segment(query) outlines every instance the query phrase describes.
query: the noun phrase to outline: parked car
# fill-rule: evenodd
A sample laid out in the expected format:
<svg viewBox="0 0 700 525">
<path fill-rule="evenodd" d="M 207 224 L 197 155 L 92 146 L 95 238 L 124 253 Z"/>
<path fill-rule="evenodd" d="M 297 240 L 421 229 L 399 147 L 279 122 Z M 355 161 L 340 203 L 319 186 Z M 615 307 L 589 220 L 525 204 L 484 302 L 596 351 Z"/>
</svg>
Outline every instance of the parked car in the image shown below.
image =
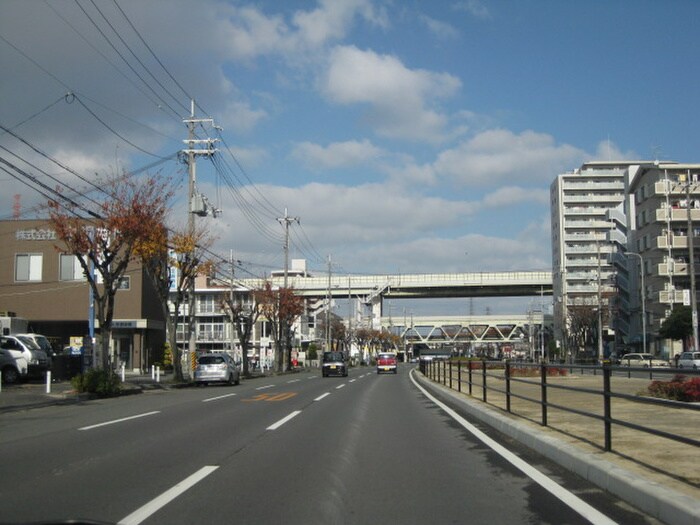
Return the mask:
<svg viewBox="0 0 700 525">
<path fill-rule="evenodd" d="M 42 375 L 48 370 L 50 365 L 47 354 L 30 338 L 20 335 L 9 335 L 5 336 L 0 336 L 0 348 L 9 351 L 15 358 L 22 357 L 26 360 L 28 367 L 26 374 L 31 375 Z"/>
<path fill-rule="evenodd" d="M 388 352 L 378 353 L 376 362 L 377 368 L 377 373 L 392 372 L 395 374 L 397 373 L 397 357 L 395 353 Z"/>
<path fill-rule="evenodd" d="M 621 366 L 645 368 L 652 367 L 670 367 L 670 364 L 666 361 L 655 358 L 651 353 L 630 353 L 623 356 L 620 361 Z"/>
<path fill-rule="evenodd" d="M 11 384 L 18 382 L 21 378 L 26 376 L 28 372 L 28 365 L 26 359 L 22 356 L 16 357 L 8 350 L 0 348 L 0 372 L 2 375 L 2 383 Z"/>
<path fill-rule="evenodd" d="M 323 353 L 322 358 L 322 363 L 321 368 L 323 377 L 333 376 L 332 375 L 345 377 L 348 376 L 348 363 L 345 355 L 343 352 L 333 351 L 328 351 Z"/>
<path fill-rule="evenodd" d="M 691 368 L 696 369 L 700 367 L 700 352 L 682 352 L 679 357 L 677 365 L 678 368 Z"/>
<path fill-rule="evenodd" d="M 238 385 L 240 382 L 240 372 L 233 359 L 228 353 L 207 353 L 199 356 L 197 360 L 197 365 L 194 371 L 194 380 L 197 385 L 202 385 L 214 382 L 220 382 Z"/>
</svg>

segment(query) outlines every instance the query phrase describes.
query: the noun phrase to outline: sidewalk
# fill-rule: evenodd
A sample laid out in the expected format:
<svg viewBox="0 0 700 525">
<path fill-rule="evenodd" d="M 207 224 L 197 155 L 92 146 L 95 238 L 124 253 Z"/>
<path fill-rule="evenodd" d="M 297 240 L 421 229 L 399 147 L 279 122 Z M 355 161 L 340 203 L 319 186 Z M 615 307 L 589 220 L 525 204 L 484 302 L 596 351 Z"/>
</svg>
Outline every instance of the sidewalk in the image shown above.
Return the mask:
<svg viewBox="0 0 700 525">
<path fill-rule="evenodd" d="M 90 398 L 89 394 L 81 394 L 77 393 L 69 380 L 56 381 L 51 383 L 49 393 L 46 392 L 46 379 L 31 379 L 19 384 L 11 385 L 2 385 L 0 392 L 0 413 L 60 404 L 76 403 Z M 148 390 L 178 388 L 186 387 L 190 385 L 175 385 L 172 381 L 172 374 L 161 374 L 159 383 L 149 374 L 140 374 L 126 373 L 122 387 L 125 395 L 139 393 Z M 249 380 L 265 376 L 258 373 L 247 379 Z"/>
</svg>

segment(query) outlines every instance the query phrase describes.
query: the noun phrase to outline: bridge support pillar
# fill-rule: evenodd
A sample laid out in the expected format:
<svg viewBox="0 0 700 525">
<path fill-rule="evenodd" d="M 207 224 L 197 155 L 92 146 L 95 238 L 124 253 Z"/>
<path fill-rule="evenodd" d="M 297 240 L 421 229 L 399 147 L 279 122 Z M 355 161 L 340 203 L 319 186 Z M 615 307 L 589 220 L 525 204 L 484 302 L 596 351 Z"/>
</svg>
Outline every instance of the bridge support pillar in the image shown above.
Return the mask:
<svg viewBox="0 0 700 525">
<path fill-rule="evenodd" d="M 372 329 L 377 330 L 381 330 L 382 326 L 381 320 L 382 316 L 382 310 L 383 302 L 381 294 L 371 299 L 372 321 Z"/>
</svg>

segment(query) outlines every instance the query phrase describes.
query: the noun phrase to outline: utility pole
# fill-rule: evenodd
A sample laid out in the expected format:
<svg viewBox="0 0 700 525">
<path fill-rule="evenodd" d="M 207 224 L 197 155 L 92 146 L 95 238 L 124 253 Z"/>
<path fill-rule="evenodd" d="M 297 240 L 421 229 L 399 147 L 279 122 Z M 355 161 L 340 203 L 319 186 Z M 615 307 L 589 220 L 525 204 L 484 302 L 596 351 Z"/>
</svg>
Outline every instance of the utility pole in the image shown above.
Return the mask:
<svg viewBox="0 0 700 525">
<path fill-rule="evenodd" d="M 289 227 L 291 223 L 296 222 L 299 224 L 299 217 L 289 217 L 287 208 L 285 208 L 285 216 L 277 219 L 283 226 L 285 230 L 284 255 L 284 284 L 285 294 L 288 287 L 289 248 Z M 283 335 L 284 333 L 284 356 L 289 355 L 290 343 L 290 329 L 288 319 L 280 315 L 280 322 L 284 325 L 280 327 Z M 287 363 L 287 366 L 291 366 L 291 363 Z M 285 357 L 283 357 L 283 364 L 285 360 Z"/>
<path fill-rule="evenodd" d="M 187 147 L 182 153 L 186 156 L 186 162 L 188 166 L 188 234 L 193 242 L 195 237 L 195 215 L 206 216 L 208 212 L 207 200 L 201 195 L 196 193 L 196 156 L 212 156 L 216 151 L 214 145 L 217 139 L 197 139 L 195 133 L 196 125 L 206 123 L 213 125 L 213 119 L 196 119 L 194 114 L 195 102 L 191 100 L 191 110 L 189 118 L 183 120 L 188 129 L 188 138 L 183 141 Z M 193 275 L 189 283 L 188 298 L 188 364 L 191 368 L 196 350 L 195 321 L 195 275 Z M 193 243 L 192 252 L 189 254 L 193 262 L 196 255 L 196 248 Z M 217 210 L 213 208 L 213 213 L 216 217 Z M 197 149 L 197 145 L 206 147 Z M 190 367 L 187 374 L 190 375 Z"/>
<path fill-rule="evenodd" d="M 331 304 L 331 256 L 329 253 L 328 258 L 328 274 L 327 297 L 326 320 L 326 351 L 331 351 L 331 331 L 330 322 L 331 314 L 330 316 Z"/>
<path fill-rule="evenodd" d="M 691 177 L 690 170 L 687 171 L 686 190 L 687 222 L 687 232 L 689 256 L 688 269 L 690 277 L 690 299 L 692 311 L 693 343 L 693 351 L 698 350 L 698 317 L 696 291 L 694 252 L 694 234 L 691 209 L 690 190 Z"/>
<path fill-rule="evenodd" d="M 597 273 L 597 291 L 598 313 L 598 357 L 599 363 L 602 363 L 604 357 L 603 346 L 603 330 L 602 323 L 603 319 L 602 310 L 602 298 L 601 289 L 602 283 L 601 274 L 600 245 L 599 241 L 596 241 L 598 270 Z"/>
</svg>

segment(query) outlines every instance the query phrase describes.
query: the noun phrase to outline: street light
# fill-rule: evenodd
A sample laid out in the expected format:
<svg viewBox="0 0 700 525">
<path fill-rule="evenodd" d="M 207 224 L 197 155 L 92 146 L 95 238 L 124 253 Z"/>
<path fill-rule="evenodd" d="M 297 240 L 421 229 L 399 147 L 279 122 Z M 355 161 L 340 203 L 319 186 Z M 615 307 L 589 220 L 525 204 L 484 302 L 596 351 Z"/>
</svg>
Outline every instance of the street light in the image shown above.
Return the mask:
<svg viewBox="0 0 700 525">
<path fill-rule="evenodd" d="M 634 256 L 639 258 L 640 264 L 641 288 L 641 299 L 642 321 L 642 352 L 646 353 L 647 348 L 646 341 L 646 320 L 645 297 L 646 292 L 645 287 L 644 273 L 645 271 L 643 259 L 642 255 L 638 253 L 634 252 L 625 252 L 625 256 Z"/>
</svg>

